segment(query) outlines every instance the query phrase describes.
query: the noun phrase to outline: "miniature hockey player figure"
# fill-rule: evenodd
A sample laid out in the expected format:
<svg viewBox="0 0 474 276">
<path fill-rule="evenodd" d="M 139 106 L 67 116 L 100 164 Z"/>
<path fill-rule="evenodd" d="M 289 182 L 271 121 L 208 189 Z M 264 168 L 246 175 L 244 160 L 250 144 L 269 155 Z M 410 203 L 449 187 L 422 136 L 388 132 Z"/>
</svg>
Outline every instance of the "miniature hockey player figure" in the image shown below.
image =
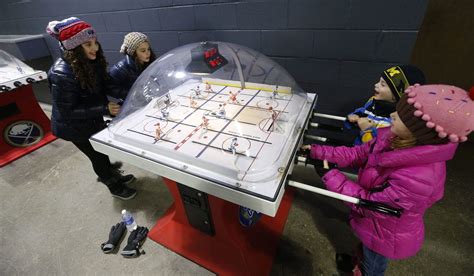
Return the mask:
<svg viewBox="0 0 474 276">
<path fill-rule="evenodd" d="M 201 91 L 199 85 L 194 89 L 191 90 L 194 91 L 194 92 L 196 96 L 196 97 L 200 97 L 201 95 Z"/>
<path fill-rule="evenodd" d="M 195 100 L 195 95 L 191 93 L 189 97 L 190 103 L 190 107 L 195 108 L 196 108 L 197 104 L 197 102 Z"/>
<path fill-rule="evenodd" d="M 272 114 L 271 115 L 272 121 L 275 122 L 277 118 L 278 114 L 278 112 L 277 111 L 273 109 L 274 108 L 270 106 L 269 109 L 269 110 Z"/>
<path fill-rule="evenodd" d="M 237 141 L 237 137 L 233 137 L 231 141 L 230 145 L 228 149 L 228 150 L 233 152 L 232 153 L 234 156 L 236 153 L 236 148 L 238 145 Z"/>
<path fill-rule="evenodd" d="M 277 118 L 278 117 L 278 113 L 277 111 L 273 109 L 270 105 L 269 110 L 271 113 L 271 119 L 272 121 L 270 126 L 268 130 L 271 131 L 273 131 L 275 127 Z"/>
<path fill-rule="evenodd" d="M 225 108 L 225 103 L 221 104 L 219 104 L 218 116 L 218 117 L 223 118 L 225 118 L 226 113 Z"/>
<path fill-rule="evenodd" d="M 202 120 L 203 131 L 206 132 L 208 131 L 209 124 L 209 120 L 205 115 L 204 117 L 203 115 Z"/>
<path fill-rule="evenodd" d="M 170 106 L 171 102 L 170 96 L 168 95 L 169 94 L 165 95 L 164 103 L 166 106 L 166 107 Z"/>
<path fill-rule="evenodd" d="M 156 127 L 155 132 L 155 139 L 156 141 L 161 139 L 161 127 L 159 122 L 157 122 L 154 126 Z"/>
<path fill-rule="evenodd" d="M 278 85 L 276 85 L 275 90 L 273 90 L 272 94 L 271 99 L 276 99 L 276 98 L 278 95 L 278 90 L 277 92 L 278 88 Z"/>
<path fill-rule="evenodd" d="M 167 106 L 162 109 L 161 110 L 162 115 L 163 119 L 167 119 L 169 115 L 169 111 Z"/>
<path fill-rule="evenodd" d="M 211 85 L 207 82 L 205 84 L 205 91 L 210 92 L 214 92 L 212 89 Z"/>
<path fill-rule="evenodd" d="M 232 91 L 229 91 L 229 99 L 228 101 L 234 104 L 238 104 L 237 97 L 238 92 L 233 93 Z"/>
</svg>

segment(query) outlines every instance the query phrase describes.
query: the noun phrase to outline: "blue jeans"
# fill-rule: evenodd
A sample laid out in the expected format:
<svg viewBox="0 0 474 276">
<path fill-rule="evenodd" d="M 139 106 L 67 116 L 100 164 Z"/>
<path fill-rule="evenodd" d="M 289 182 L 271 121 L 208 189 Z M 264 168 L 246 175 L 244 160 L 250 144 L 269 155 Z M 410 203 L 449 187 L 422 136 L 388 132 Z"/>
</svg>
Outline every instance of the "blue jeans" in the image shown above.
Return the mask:
<svg viewBox="0 0 474 276">
<path fill-rule="evenodd" d="M 363 245 L 362 247 L 363 253 L 363 259 L 360 265 L 361 267 L 362 273 L 364 276 L 366 275 L 373 276 L 384 275 L 384 273 L 387 267 L 388 263 L 388 258 L 375 252 Z"/>
</svg>

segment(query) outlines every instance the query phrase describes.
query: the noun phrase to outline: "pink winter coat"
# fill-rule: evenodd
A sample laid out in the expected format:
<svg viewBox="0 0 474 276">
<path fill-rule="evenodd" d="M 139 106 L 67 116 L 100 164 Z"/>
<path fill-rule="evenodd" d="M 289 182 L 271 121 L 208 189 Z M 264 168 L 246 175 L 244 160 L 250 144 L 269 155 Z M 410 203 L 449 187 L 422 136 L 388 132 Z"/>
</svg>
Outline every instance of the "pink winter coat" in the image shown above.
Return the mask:
<svg viewBox="0 0 474 276">
<path fill-rule="evenodd" d="M 336 147 L 312 145 L 310 154 L 311 158 L 325 160 L 335 163 L 340 167 L 353 167 L 360 168 L 358 176 L 358 183 L 351 181 L 336 168 L 323 175 L 323 180 L 329 190 L 346 195 L 384 203 L 390 206 L 402 208 L 403 212 L 400 218 L 372 211 L 350 204 L 351 210 L 350 223 L 356 234 L 365 246 L 382 255 L 392 259 L 401 259 L 415 255 L 421 248 L 424 238 L 424 228 L 423 217 L 426 210 L 432 205 L 443 197 L 446 174 L 445 161 L 452 159 L 458 144 L 417 146 L 404 149 L 392 150 L 390 146 L 390 139 L 392 135 L 389 128 L 379 129 L 379 136 L 368 143 L 354 147 Z"/>
</svg>

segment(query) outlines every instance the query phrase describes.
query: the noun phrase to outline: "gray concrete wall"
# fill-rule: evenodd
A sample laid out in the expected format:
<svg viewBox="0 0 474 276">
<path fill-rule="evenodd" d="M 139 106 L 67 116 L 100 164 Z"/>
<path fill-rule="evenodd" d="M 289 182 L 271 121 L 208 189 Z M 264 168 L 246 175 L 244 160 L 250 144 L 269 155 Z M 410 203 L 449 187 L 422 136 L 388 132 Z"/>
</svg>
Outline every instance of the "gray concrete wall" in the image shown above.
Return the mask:
<svg viewBox="0 0 474 276">
<path fill-rule="evenodd" d="M 44 33 L 45 27 L 49 21 L 62 19 L 71 16 L 76 16 L 92 24 L 99 33 L 99 39 L 111 64 L 122 58 L 118 51 L 124 35 L 131 31 L 140 31 L 149 34 L 154 51 L 160 54 L 183 44 L 205 40 L 227 41 L 247 46 L 270 56 L 288 70 L 305 90 L 319 94 L 319 111 L 344 114 L 360 104 L 373 93 L 373 85 L 383 69 L 392 64 L 408 62 L 427 6 L 427 0 L 259 0 L 238 1 L 234 0 L 72 0 L 1 0 L 0 5 L 0 35 Z M 57 43 L 48 37 L 47 43 L 53 54 L 57 56 Z"/>
</svg>

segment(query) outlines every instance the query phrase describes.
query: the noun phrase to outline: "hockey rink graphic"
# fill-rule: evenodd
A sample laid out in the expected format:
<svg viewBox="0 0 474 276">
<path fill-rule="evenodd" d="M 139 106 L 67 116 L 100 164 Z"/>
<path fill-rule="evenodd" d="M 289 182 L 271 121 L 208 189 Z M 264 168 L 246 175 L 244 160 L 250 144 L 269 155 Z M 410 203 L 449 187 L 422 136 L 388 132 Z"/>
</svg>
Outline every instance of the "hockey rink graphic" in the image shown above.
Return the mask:
<svg viewBox="0 0 474 276">
<path fill-rule="evenodd" d="M 272 168 L 284 146 L 288 138 L 288 133 L 292 128 L 287 125 L 295 122 L 288 121 L 288 108 L 295 104 L 292 100 L 294 95 L 290 93 L 274 93 L 260 89 L 241 89 L 237 87 L 213 84 L 210 89 L 206 89 L 206 83 L 184 83 L 169 93 L 153 100 L 144 107 L 127 118 L 114 134 L 124 140 L 134 140 L 149 150 L 162 153 L 177 154 L 187 156 L 188 160 L 201 160 L 239 173 L 239 179 L 244 181 L 248 172 L 272 169 L 278 175 L 278 166 Z M 293 106 L 294 111 L 300 107 Z"/>
</svg>

